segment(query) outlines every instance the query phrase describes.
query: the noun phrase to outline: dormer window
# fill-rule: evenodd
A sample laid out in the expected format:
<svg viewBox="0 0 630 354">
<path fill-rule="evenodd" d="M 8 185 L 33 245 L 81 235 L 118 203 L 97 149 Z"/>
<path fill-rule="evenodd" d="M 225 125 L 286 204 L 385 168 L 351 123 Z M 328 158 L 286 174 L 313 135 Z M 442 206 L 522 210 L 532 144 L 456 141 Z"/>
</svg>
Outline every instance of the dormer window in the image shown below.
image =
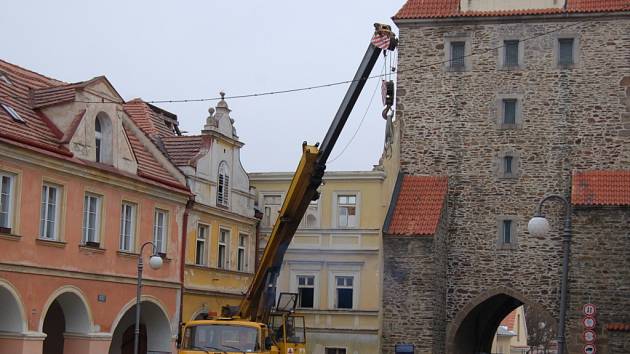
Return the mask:
<svg viewBox="0 0 630 354">
<path fill-rule="evenodd" d="M 224 160 L 219 166 L 218 178 L 217 189 L 217 205 L 227 207 L 229 204 L 229 176 L 227 163 Z"/>
<path fill-rule="evenodd" d="M 112 147 L 113 143 L 112 138 L 112 125 L 111 120 L 108 115 L 101 111 L 96 117 L 94 125 L 94 137 L 95 157 L 95 161 L 101 163 L 112 163 L 112 154 L 113 150 Z"/>
</svg>

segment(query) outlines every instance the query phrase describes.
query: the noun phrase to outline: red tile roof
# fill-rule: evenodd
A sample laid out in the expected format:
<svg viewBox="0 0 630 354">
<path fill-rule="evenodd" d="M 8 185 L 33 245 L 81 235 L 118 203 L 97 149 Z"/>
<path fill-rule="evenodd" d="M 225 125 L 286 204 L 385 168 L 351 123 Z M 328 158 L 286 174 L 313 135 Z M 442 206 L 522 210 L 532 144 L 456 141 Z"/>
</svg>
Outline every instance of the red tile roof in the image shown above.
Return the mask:
<svg viewBox="0 0 630 354">
<path fill-rule="evenodd" d="M 433 235 L 437 230 L 443 207 L 447 194 L 448 178 L 435 176 L 419 176 L 401 175 L 397 183 L 397 187 L 394 194 L 384 229 L 384 233 L 390 235 L 408 236 L 417 235 Z"/>
<path fill-rule="evenodd" d="M 573 173 L 572 184 L 572 193 L 571 200 L 574 205 L 591 206 L 630 206 L 630 170 L 601 170 L 597 171 L 582 171 Z"/>
<path fill-rule="evenodd" d="M 70 128 L 65 133 L 60 131 L 38 107 L 69 100 L 74 98 L 74 89 L 104 77 L 100 77 L 80 83 L 69 84 L 46 77 L 42 75 L 7 62 L 0 60 L 0 70 L 10 79 L 11 85 L 0 80 L 0 103 L 7 104 L 19 113 L 26 123 L 15 122 L 5 110 L 0 108 L 0 139 L 5 142 L 42 152 L 47 151 L 66 159 L 74 155 L 62 144 L 68 143 L 83 117 L 84 112 L 79 112 L 72 122 Z M 125 129 L 138 163 L 138 174 L 135 178 L 140 177 L 172 187 L 187 190 L 186 186 L 180 182 L 162 166 L 156 157 L 152 155 L 138 138 L 129 129 Z M 76 158 L 72 158 L 73 162 L 92 166 L 124 175 L 129 175 L 105 165 L 94 163 Z"/>
<path fill-rule="evenodd" d="M 194 164 L 195 157 L 199 154 L 203 143 L 203 136 L 174 136 L 172 137 L 165 137 L 161 139 L 164 147 L 167 152 L 169 157 L 174 164 L 178 166 L 185 166 Z"/>
<path fill-rule="evenodd" d="M 483 17 L 506 16 L 516 16 L 550 14 L 558 14 L 566 11 L 561 8 L 550 8 L 494 11 L 460 11 L 459 6 L 461 0 L 408 0 L 393 18 L 396 19 L 428 19 L 456 17 Z M 628 0 L 568 0 L 566 12 L 572 13 L 608 12 L 623 11 L 630 11 L 630 5 Z"/>
<path fill-rule="evenodd" d="M 606 326 L 607 330 L 610 331 L 629 331 L 630 333 L 630 323 L 608 323 Z"/>
<path fill-rule="evenodd" d="M 128 114 L 140 128 L 152 138 L 176 136 L 178 135 L 170 128 L 166 125 L 164 116 L 162 118 L 157 111 L 167 112 L 149 104 L 138 98 L 137 98 L 125 103 L 124 108 Z M 169 113 L 172 116 L 176 116 Z"/>
<path fill-rule="evenodd" d="M 517 309 L 516 309 L 511 312 L 501 321 L 500 325 L 505 326 L 506 326 L 509 331 L 513 331 L 515 329 L 516 325 L 516 319 Z"/>
</svg>

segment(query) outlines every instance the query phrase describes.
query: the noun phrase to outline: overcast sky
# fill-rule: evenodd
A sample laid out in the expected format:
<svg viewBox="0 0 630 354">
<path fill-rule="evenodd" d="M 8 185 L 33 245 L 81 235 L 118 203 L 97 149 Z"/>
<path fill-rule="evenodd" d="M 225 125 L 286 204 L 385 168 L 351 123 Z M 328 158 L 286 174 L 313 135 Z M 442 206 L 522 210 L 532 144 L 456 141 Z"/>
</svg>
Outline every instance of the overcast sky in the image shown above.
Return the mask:
<svg viewBox="0 0 630 354">
<path fill-rule="evenodd" d="M 229 96 L 302 87 L 352 79 L 371 38 L 374 21 L 393 25 L 391 18 L 405 0 L 329 0 L 307 1 L 294 0 L 262 1 L 248 0 L 200 1 L 37 1 L 13 0 L 0 3 L 0 58 L 57 79 L 68 82 L 82 81 L 104 74 L 126 100 L 138 97 L 151 100 L 216 97 L 222 89 Z M 304 92 L 253 98 L 228 100 L 240 140 L 245 143 L 241 156 L 243 165 L 248 172 L 294 170 L 299 159 L 302 141 L 313 143 L 322 140 L 347 88 L 343 85 Z M 370 170 L 380 157 L 384 136 L 384 121 L 381 117 L 382 104 L 379 90 L 355 139 L 337 160 L 328 164 L 328 170 Z M 178 115 L 181 129 L 197 135 L 204 125 L 208 109 L 214 102 L 157 104 Z M 368 82 L 331 156 L 336 157 L 355 132 L 379 81 L 373 79 Z M 372 73 L 380 73 L 384 62 L 380 59 Z"/>
</svg>

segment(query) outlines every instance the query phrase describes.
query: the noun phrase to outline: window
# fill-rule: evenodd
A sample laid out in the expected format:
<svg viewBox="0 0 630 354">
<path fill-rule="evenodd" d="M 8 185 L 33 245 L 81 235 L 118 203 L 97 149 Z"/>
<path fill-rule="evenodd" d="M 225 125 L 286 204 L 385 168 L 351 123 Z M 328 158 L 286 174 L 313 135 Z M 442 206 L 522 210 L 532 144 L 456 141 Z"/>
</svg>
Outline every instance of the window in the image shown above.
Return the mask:
<svg viewBox="0 0 630 354">
<path fill-rule="evenodd" d="M 102 138 L 103 138 L 101 125 L 101 121 L 98 117 L 95 121 L 95 140 L 96 162 L 100 162 L 103 160 L 102 155 Z"/>
<path fill-rule="evenodd" d="M 298 291 L 298 307 L 303 308 L 314 308 L 315 276 L 309 275 L 297 275 Z"/>
<path fill-rule="evenodd" d="M 100 223 L 102 203 L 102 197 L 92 194 L 86 194 L 84 198 L 83 225 L 83 243 L 86 245 L 100 247 Z"/>
<path fill-rule="evenodd" d="M 227 164 L 224 160 L 219 167 L 218 179 L 217 190 L 217 205 L 228 207 L 229 203 L 229 177 Z"/>
<path fill-rule="evenodd" d="M 278 194 L 272 194 L 268 195 L 264 195 L 263 198 L 264 215 L 263 216 L 263 226 L 268 227 L 272 227 L 274 223 L 277 218 L 279 211 L 281 207 L 282 196 Z"/>
<path fill-rule="evenodd" d="M 0 72 L 0 80 L 2 80 L 5 84 L 10 85 L 12 85 L 12 83 L 9 78 L 7 74 L 3 72 Z"/>
<path fill-rule="evenodd" d="M 40 239 L 57 240 L 58 238 L 58 233 L 60 202 L 60 188 L 56 186 L 48 184 L 42 185 L 40 216 Z"/>
<path fill-rule="evenodd" d="M 356 212 L 356 195 L 338 195 L 337 199 L 338 213 L 338 227 L 357 227 Z"/>
<path fill-rule="evenodd" d="M 134 203 L 123 202 L 121 206 L 120 234 L 120 240 L 119 249 L 122 251 L 132 251 L 134 248 L 134 243 L 136 219 L 136 213 L 137 207 Z"/>
<path fill-rule="evenodd" d="M 0 233 L 11 233 L 13 213 L 14 185 L 15 178 L 14 175 L 6 173 L 0 171 Z"/>
<path fill-rule="evenodd" d="M 453 69 L 465 69 L 465 41 L 454 41 L 450 43 L 450 55 L 451 53 L 450 62 L 450 67 Z"/>
<path fill-rule="evenodd" d="M 335 304 L 335 308 L 344 309 L 353 309 L 353 290 L 354 276 L 335 276 L 336 291 Z"/>
<path fill-rule="evenodd" d="M 513 160 L 513 156 L 511 156 L 507 155 L 509 156 L 504 156 L 503 161 L 504 167 L 503 165 L 504 171 L 504 172 L 506 175 L 510 175 L 513 173 L 512 164 Z"/>
<path fill-rule="evenodd" d="M 509 67 L 514 67 L 519 65 L 519 40 L 505 40 L 504 43 L 504 66 Z"/>
<path fill-rule="evenodd" d="M 559 38 L 558 41 L 558 65 L 571 65 L 575 63 L 574 56 L 574 38 Z"/>
<path fill-rule="evenodd" d="M 346 348 L 342 348 L 326 347 L 325 350 L 325 354 L 346 354 Z"/>
<path fill-rule="evenodd" d="M 303 217 L 299 226 L 301 228 L 315 228 L 319 226 L 318 219 L 318 200 L 314 200 L 316 201 L 311 201 Z"/>
<path fill-rule="evenodd" d="M 503 99 L 503 124 L 510 125 L 512 125 L 516 124 L 516 114 L 517 100 L 515 99 Z"/>
<path fill-rule="evenodd" d="M 230 231 L 224 229 L 220 229 L 220 232 L 218 244 L 218 268 L 227 269 L 229 265 L 229 247 Z"/>
<path fill-rule="evenodd" d="M 16 111 L 10 106 L 6 104 L 2 103 L 3 104 L 0 104 L 4 109 L 13 119 L 15 121 L 22 123 L 26 123 L 26 121 L 21 117 L 17 111 Z"/>
<path fill-rule="evenodd" d="M 512 220 L 503 220 L 502 225 L 502 240 L 504 244 L 511 244 L 512 242 Z"/>
<path fill-rule="evenodd" d="M 248 251 L 247 253 L 248 245 L 248 235 L 244 234 L 239 234 L 239 242 L 237 256 L 237 270 L 243 272 L 247 271 L 248 265 L 247 259 Z"/>
<path fill-rule="evenodd" d="M 160 209 L 156 209 L 154 219 L 154 230 L 153 241 L 158 252 L 165 254 L 166 252 L 166 239 L 168 227 L 168 212 Z"/>
<path fill-rule="evenodd" d="M 206 248 L 209 232 L 209 226 L 200 224 L 199 223 L 197 232 L 196 245 L 195 264 L 200 265 L 207 265 L 207 253 Z"/>
</svg>

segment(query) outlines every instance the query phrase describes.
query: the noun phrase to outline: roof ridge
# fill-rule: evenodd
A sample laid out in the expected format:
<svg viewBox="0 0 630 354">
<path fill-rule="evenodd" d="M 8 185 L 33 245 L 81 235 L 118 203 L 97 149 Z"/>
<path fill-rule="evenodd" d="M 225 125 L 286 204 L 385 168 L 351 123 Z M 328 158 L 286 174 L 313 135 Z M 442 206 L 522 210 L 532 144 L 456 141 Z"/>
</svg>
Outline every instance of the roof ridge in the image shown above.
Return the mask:
<svg viewBox="0 0 630 354">
<path fill-rule="evenodd" d="M 0 63 L 5 65 L 11 67 L 16 70 L 19 70 L 35 75 L 37 80 L 44 82 L 53 86 L 63 85 L 68 83 L 42 74 L 15 64 L 7 61 L 0 58 Z"/>
</svg>

